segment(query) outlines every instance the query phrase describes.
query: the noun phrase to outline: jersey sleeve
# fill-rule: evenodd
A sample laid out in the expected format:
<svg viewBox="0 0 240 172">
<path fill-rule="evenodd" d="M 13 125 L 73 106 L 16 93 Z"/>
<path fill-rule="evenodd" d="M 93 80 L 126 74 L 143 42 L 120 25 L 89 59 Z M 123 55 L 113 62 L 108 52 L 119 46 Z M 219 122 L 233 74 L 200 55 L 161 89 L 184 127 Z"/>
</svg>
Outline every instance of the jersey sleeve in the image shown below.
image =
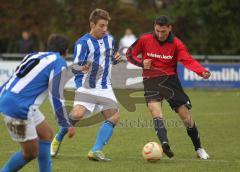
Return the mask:
<svg viewBox="0 0 240 172">
<path fill-rule="evenodd" d="M 176 57 L 177 55 L 177 60 L 182 63 L 185 67 L 194 72 L 200 76 L 202 76 L 202 73 L 206 71 L 207 71 L 199 62 L 194 59 L 193 58 L 189 53 L 187 49 L 183 43 L 179 40 L 177 43 L 177 52 Z"/>
<path fill-rule="evenodd" d="M 0 96 L 1 98 L 1 94 L 9 80 L 7 81 L 2 85 L 0 87 Z"/>
<path fill-rule="evenodd" d="M 54 110 L 56 119 L 59 125 L 59 126 L 66 127 L 70 127 L 71 125 L 69 121 L 68 115 L 65 106 L 65 101 L 63 93 L 64 93 L 64 72 L 66 72 L 67 65 L 64 59 L 57 59 L 51 72 L 49 80 L 49 98 L 51 103 Z"/>
<path fill-rule="evenodd" d="M 137 40 L 128 48 L 126 55 L 126 57 L 128 61 L 129 62 L 137 66 L 142 67 L 143 67 L 142 59 L 140 59 L 139 60 L 138 55 L 142 53 L 143 45 L 142 41 L 144 41 L 141 38 Z"/>
<path fill-rule="evenodd" d="M 81 42 L 77 42 L 75 45 L 74 50 L 74 64 L 79 64 L 77 65 L 83 66 L 87 63 L 89 51 L 88 48 L 86 41 L 79 41 Z"/>
</svg>

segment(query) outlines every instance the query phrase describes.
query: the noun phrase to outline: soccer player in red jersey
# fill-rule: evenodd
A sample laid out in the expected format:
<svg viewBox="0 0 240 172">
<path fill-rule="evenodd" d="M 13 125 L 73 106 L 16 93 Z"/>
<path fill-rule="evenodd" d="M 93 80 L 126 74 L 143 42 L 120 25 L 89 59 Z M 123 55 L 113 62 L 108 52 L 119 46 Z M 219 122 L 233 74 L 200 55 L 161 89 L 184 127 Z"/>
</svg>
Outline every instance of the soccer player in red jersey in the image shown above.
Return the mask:
<svg viewBox="0 0 240 172">
<path fill-rule="evenodd" d="M 190 110 L 192 106 L 189 98 L 184 91 L 178 78 L 177 73 L 177 63 L 180 62 L 187 68 L 194 72 L 205 79 L 209 78 L 211 74 L 202 65 L 192 58 L 184 44 L 176 37 L 172 34 L 172 25 L 168 16 L 160 16 L 155 20 L 153 33 L 148 33 L 141 36 L 127 51 L 127 57 L 128 61 L 135 65 L 143 68 L 143 75 L 144 95 L 148 108 L 152 115 L 156 132 L 159 139 L 162 145 L 163 150 L 166 155 L 171 158 L 175 155 L 170 148 L 166 129 L 163 121 L 162 106 L 158 104 L 164 99 L 166 99 L 171 107 L 180 117 L 186 127 L 188 135 L 191 139 L 198 156 L 202 159 L 208 159 L 209 156 L 205 150 L 201 147 L 201 143 L 197 127 L 191 116 Z M 137 58 L 141 54 L 143 58 Z"/>
</svg>

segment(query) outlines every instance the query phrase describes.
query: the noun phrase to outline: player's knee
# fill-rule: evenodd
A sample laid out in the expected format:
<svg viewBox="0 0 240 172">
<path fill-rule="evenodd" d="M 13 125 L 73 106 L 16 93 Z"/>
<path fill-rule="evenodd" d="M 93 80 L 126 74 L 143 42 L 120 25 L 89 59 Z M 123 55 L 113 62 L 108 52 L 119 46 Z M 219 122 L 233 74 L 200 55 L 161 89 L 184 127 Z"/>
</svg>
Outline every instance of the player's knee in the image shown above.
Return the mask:
<svg viewBox="0 0 240 172">
<path fill-rule="evenodd" d="M 120 119 L 120 116 L 118 112 L 116 113 L 109 118 L 106 120 L 108 120 L 114 123 L 115 124 L 117 124 Z"/>
<path fill-rule="evenodd" d="M 115 124 L 119 122 L 120 118 L 120 117 L 119 113 L 117 113 L 112 117 L 114 117 L 115 123 Z"/>
<path fill-rule="evenodd" d="M 184 116 L 188 116 L 190 113 L 189 109 L 184 105 L 179 106 L 181 107 L 176 108 L 176 111 L 179 115 Z"/>
<path fill-rule="evenodd" d="M 43 140 L 51 141 L 52 141 L 52 140 L 54 136 L 54 132 L 52 128 L 50 128 L 46 133 L 45 139 Z"/>
<path fill-rule="evenodd" d="M 83 108 L 80 107 L 82 106 L 77 106 L 73 108 L 72 115 L 72 119 L 75 120 L 79 120 L 84 117 L 84 116 L 86 112 L 87 111 Z"/>
<path fill-rule="evenodd" d="M 29 152 L 24 152 L 24 158 L 26 161 L 30 161 L 36 158 L 37 158 L 38 154 L 38 150 L 33 150 Z"/>
<path fill-rule="evenodd" d="M 151 113 L 153 117 L 157 117 L 162 116 L 161 113 L 162 112 L 158 109 L 150 106 L 148 106 L 148 108 Z"/>
<path fill-rule="evenodd" d="M 187 118 L 183 118 L 185 119 L 182 119 L 182 121 L 186 128 L 187 127 L 189 126 L 189 120 Z"/>
<path fill-rule="evenodd" d="M 189 116 L 186 116 L 183 118 L 182 119 L 183 122 L 186 127 L 191 128 L 192 128 L 192 127 L 194 124 L 194 122 L 191 116 L 192 115 L 187 115 Z"/>
<path fill-rule="evenodd" d="M 52 141 L 54 134 L 54 132 L 52 128 L 46 128 L 46 129 L 43 134 L 39 135 L 39 139 L 41 140 L 48 141 Z"/>
</svg>

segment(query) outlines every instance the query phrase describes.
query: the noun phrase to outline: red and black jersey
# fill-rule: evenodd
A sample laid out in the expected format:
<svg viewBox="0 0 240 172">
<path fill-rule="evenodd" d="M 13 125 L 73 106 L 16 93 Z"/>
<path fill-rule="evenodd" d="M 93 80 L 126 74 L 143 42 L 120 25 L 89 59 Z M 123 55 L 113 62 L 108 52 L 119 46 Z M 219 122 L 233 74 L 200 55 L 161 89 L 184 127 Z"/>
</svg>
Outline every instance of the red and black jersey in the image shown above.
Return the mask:
<svg viewBox="0 0 240 172">
<path fill-rule="evenodd" d="M 189 53 L 187 49 L 181 40 L 180 40 L 171 33 L 169 35 L 165 42 L 161 42 L 157 39 L 153 33 L 147 33 L 140 37 L 128 50 L 126 55 L 129 62 L 140 67 L 143 67 L 143 60 L 148 59 L 152 59 L 151 69 L 143 69 L 143 77 L 154 77 L 164 75 L 177 75 L 177 62 L 181 62 L 185 67 L 201 76 L 203 72 L 207 71 L 201 64 L 194 59 L 192 57 Z M 143 58 L 137 58 L 141 54 Z"/>
</svg>

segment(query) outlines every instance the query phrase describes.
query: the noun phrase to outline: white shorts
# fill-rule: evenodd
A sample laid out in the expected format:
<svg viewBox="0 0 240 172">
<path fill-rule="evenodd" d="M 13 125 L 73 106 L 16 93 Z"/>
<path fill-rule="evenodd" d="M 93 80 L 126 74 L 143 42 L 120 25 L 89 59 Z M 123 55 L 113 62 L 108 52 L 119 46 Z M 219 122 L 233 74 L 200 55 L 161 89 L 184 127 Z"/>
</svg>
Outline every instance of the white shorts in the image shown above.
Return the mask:
<svg viewBox="0 0 240 172">
<path fill-rule="evenodd" d="M 30 107 L 29 110 L 28 114 L 28 118 L 27 120 L 23 120 L 15 118 L 5 115 L 3 115 L 5 124 L 12 139 L 13 140 L 17 142 L 24 142 L 30 140 L 36 139 L 38 137 L 36 129 L 36 126 L 43 122 L 45 118 L 38 108 L 32 107 Z"/>
<path fill-rule="evenodd" d="M 112 89 L 113 88 L 103 89 L 96 89 L 98 88 L 91 89 L 87 89 L 83 87 L 79 87 L 75 92 L 75 95 L 74 106 L 78 105 L 82 105 L 83 106 L 89 111 L 88 114 L 94 112 L 98 113 L 99 112 L 109 109 L 118 109 L 118 104 L 114 93 Z"/>
</svg>

